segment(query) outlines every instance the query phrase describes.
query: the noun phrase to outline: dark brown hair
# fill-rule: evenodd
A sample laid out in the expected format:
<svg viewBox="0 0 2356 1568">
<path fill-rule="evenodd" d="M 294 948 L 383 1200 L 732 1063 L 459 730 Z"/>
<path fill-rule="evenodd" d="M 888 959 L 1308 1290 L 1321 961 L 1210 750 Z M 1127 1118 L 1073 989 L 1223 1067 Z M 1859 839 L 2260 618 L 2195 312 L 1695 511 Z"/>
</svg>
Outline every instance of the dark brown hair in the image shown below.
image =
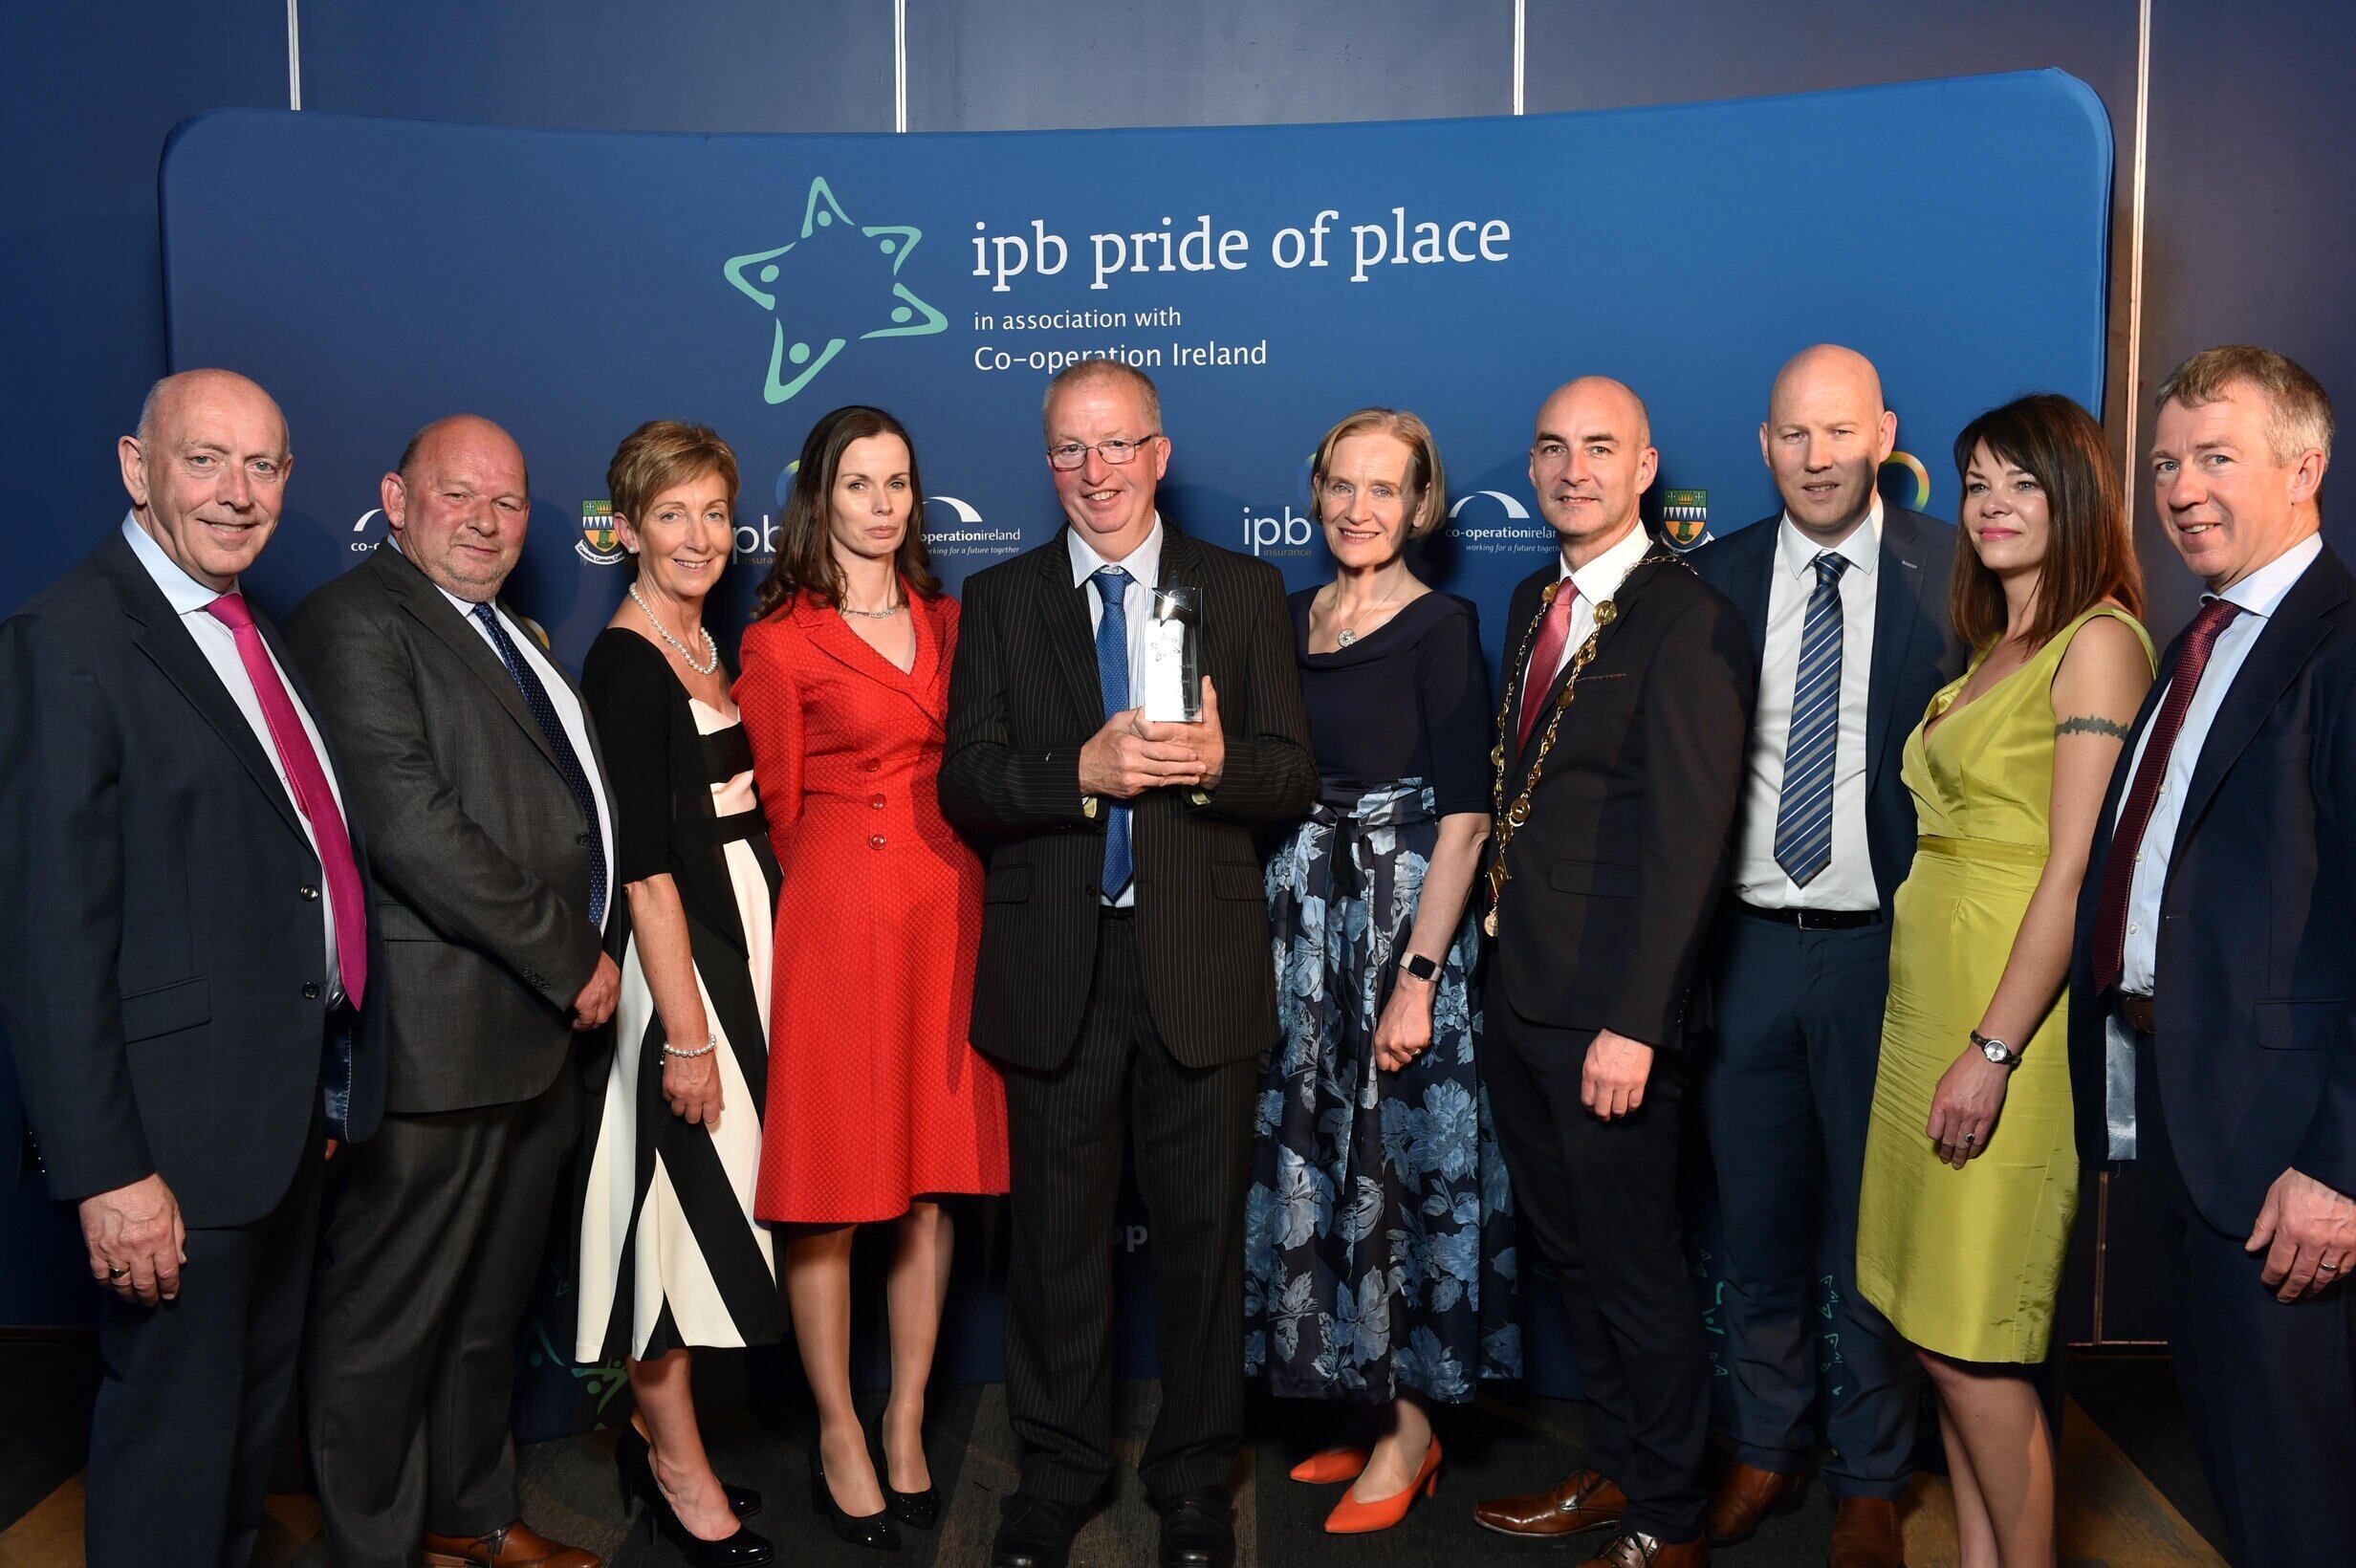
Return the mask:
<svg viewBox="0 0 2356 1568">
<path fill-rule="evenodd" d="M 802 446 L 794 485 L 783 511 L 773 566 L 756 593 L 753 615 L 757 621 L 807 595 L 818 605 L 831 607 L 839 603 L 844 580 L 832 550 L 827 512 L 845 448 L 855 441 L 884 434 L 899 436 L 907 446 L 911 508 L 906 531 L 895 555 L 895 569 L 913 594 L 929 599 L 941 592 L 923 539 L 925 495 L 914 445 L 904 425 L 886 411 L 867 405 L 850 405 L 828 412 L 814 425 Z"/>
<path fill-rule="evenodd" d="M 2083 612 L 2108 599 L 2140 617 L 2143 606 L 2142 581 L 2119 474 L 2111 465 L 2101 425 L 2084 408 L 2060 394 L 2037 392 L 1984 413 L 1969 424 L 1954 441 L 1954 461 L 1961 477 L 1983 444 L 1995 457 L 2031 474 L 2046 493 L 2049 540 L 2039 581 L 2038 603 L 2027 636 L 2031 649 L 2040 646 Z M 1951 619 L 1959 637 L 1975 651 L 1990 648 L 2004 635 L 2008 614 L 2000 581 L 1979 559 L 1967 528 L 1959 528 L 1949 602 Z"/>
</svg>

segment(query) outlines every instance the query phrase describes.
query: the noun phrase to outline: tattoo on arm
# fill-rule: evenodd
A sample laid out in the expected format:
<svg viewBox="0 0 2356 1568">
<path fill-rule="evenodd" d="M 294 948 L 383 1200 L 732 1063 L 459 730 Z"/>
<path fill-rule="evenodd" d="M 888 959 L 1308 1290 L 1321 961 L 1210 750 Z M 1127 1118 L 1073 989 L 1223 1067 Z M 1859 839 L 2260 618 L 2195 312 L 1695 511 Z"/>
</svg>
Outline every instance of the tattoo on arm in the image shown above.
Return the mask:
<svg viewBox="0 0 2356 1568">
<path fill-rule="evenodd" d="M 2128 726 L 2120 724 L 2099 715 L 2077 715 L 2062 720 L 2056 725 L 2056 737 L 2076 733 L 2109 736 L 2123 741 L 2128 737 L 2130 730 Z"/>
</svg>

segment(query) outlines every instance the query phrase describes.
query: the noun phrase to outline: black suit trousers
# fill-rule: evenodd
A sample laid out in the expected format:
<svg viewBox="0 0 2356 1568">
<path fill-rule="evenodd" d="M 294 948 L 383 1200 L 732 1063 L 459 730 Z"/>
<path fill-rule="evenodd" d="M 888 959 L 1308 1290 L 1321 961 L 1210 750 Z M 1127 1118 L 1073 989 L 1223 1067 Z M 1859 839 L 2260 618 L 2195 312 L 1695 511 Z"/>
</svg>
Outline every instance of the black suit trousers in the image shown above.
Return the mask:
<svg viewBox="0 0 2356 1568">
<path fill-rule="evenodd" d="M 322 1187 L 323 1122 L 318 1124 L 288 1191 L 272 1211 L 245 1226 L 187 1230 L 180 1296 L 152 1308 L 124 1303 L 110 1295 L 99 1329 L 101 1381 L 94 1411 L 84 1529 L 86 1559 L 92 1568 L 151 1568 L 163 1560 L 250 1568 L 258 1537 L 272 1464 L 294 1387 Z"/>
<path fill-rule="evenodd" d="M 2170 1343 L 2199 1461 L 2227 1523 L 2233 1561 L 2244 1568 L 2279 1568 L 2336 1559 L 2356 1542 L 2356 1283 L 2343 1281 L 2320 1296 L 2281 1304 L 2261 1283 L 2262 1255 L 2246 1252 L 2247 1236 L 2219 1231 L 2199 1213 L 2187 1189 L 2161 1115 L 2152 1037 L 2137 1036 L 2137 1168 L 2149 1176 L 2164 1209 L 2182 1272 Z"/>
<path fill-rule="evenodd" d="M 1483 1064 L 1501 1144 L 1537 1272 L 1553 1275 L 1589 1412 L 1587 1465 L 1620 1485 L 1629 1499 L 1625 1526 L 1675 1543 L 1699 1535 L 1710 1397 L 1710 1374 L 1698 1303 L 1686 1262 L 1678 1188 L 1688 1064 L 1679 1051 L 1657 1051 L 1642 1108 L 1616 1122 L 1598 1120 L 1581 1102 L 1581 1082 L 1592 1031 L 1563 1029 L 1527 1021 L 1492 987 L 1484 1015 Z"/>
<path fill-rule="evenodd" d="M 576 1077 L 569 1069 L 533 1100 L 433 1114 L 387 1113 L 375 1139 L 354 1150 L 331 1195 L 305 1361 L 309 1438 L 331 1557 L 341 1568 L 415 1568 L 422 1531 L 471 1537 L 507 1525 L 519 1516 L 510 1423 L 516 1332 L 528 1302 L 580 1118 Z"/>
<path fill-rule="evenodd" d="M 1093 981 L 1077 1044 L 1052 1072 L 1005 1067 L 1010 1126 L 1012 1235 L 1006 1347 L 1011 1421 L 1023 1445 L 1021 1491 L 1079 1505 L 1096 1497 L 1112 1465 L 1112 1245 L 1124 1140 L 1132 1140 L 1138 1186 L 1146 1212 L 1155 1274 L 1155 1323 L 1162 1404 L 1138 1469 L 1148 1492 L 1157 1499 L 1229 1484 L 1242 1429 L 1241 1261 L 1259 1063 L 1252 1058 L 1203 1068 L 1187 1068 L 1170 1056 L 1155 1028 L 1144 991 L 1133 918 L 1108 911 L 1101 920 Z"/>
</svg>

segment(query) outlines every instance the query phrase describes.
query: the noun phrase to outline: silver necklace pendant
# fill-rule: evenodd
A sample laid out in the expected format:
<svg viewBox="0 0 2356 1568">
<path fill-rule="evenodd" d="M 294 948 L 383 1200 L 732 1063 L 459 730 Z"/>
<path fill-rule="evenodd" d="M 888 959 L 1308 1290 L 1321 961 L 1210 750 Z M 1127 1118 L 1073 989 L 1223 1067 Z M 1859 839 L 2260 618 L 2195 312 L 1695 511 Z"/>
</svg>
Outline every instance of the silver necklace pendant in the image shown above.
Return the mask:
<svg viewBox="0 0 2356 1568">
<path fill-rule="evenodd" d="M 699 675 L 711 675 L 718 666 L 717 649 L 709 630 L 699 627 L 699 632 L 707 658 L 703 663 L 661 622 L 640 594 L 638 585 L 634 581 L 628 588 L 629 597 L 641 609 L 663 640 L 678 652 L 689 668 Z"/>
<path fill-rule="evenodd" d="M 1346 647 L 1355 642 L 1358 635 L 1354 629 L 1344 628 L 1337 634 L 1337 647 Z"/>
</svg>

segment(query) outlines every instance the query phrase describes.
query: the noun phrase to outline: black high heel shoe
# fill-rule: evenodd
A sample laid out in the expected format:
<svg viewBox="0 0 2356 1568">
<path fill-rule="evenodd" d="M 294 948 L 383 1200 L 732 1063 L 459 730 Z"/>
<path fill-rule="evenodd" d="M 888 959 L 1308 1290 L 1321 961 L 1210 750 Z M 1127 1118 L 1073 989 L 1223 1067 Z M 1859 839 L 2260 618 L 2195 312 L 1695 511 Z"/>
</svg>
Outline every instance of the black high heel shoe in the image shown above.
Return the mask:
<svg viewBox="0 0 2356 1568">
<path fill-rule="evenodd" d="M 834 1534 L 844 1542 L 878 1551 L 893 1553 L 901 1551 L 903 1542 L 887 1510 L 856 1517 L 845 1513 L 836 1500 L 824 1473 L 819 1443 L 814 1434 L 808 1457 L 813 1511 L 827 1520 Z"/>
<path fill-rule="evenodd" d="M 881 1420 L 874 1438 L 878 1475 L 886 1502 L 885 1511 L 893 1519 L 914 1530 L 929 1532 L 937 1526 L 941 1509 L 941 1498 L 936 1487 L 929 1485 L 920 1492 L 908 1492 L 896 1490 L 890 1485 L 888 1458 L 882 1451 Z"/>
<path fill-rule="evenodd" d="M 625 1500 L 644 1493 L 643 1488 L 651 1482 L 651 1448 L 646 1438 L 639 1432 L 634 1425 L 626 1424 L 620 1429 L 614 1454 L 621 1490 Z M 740 1519 L 748 1519 L 760 1514 L 764 1505 L 761 1493 L 755 1489 L 740 1487 L 723 1482 L 722 1489 L 732 1513 Z"/>
<path fill-rule="evenodd" d="M 739 1523 L 733 1535 L 719 1540 L 707 1540 L 688 1532 L 662 1492 L 654 1476 L 646 1445 L 642 1438 L 636 1446 L 635 1465 L 625 1461 L 626 1446 L 617 1444 L 617 1463 L 624 1477 L 625 1497 L 634 1492 L 641 1501 L 650 1542 L 658 1532 L 673 1545 L 689 1568 L 757 1568 L 774 1562 L 773 1543 Z"/>
</svg>

